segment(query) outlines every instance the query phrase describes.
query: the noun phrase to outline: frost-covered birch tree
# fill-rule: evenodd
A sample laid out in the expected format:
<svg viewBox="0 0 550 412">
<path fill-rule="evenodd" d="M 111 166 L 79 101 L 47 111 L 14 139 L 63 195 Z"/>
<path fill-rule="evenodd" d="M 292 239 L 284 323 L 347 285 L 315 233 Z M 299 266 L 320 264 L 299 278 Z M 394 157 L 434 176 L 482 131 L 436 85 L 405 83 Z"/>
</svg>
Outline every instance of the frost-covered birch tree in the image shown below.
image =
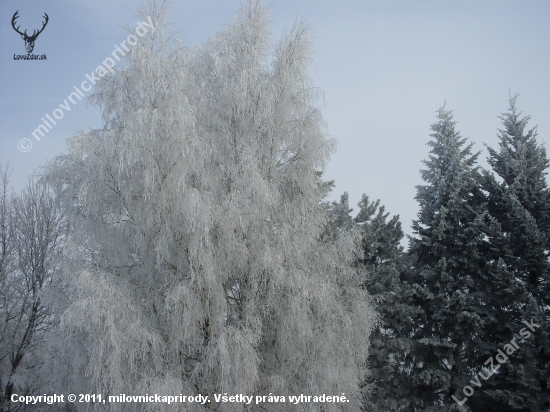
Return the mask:
<svg viewBox="0 0 550 412">
<path fill-rule="evenodd" d="M 343 394 L 351 401 L 340 404 L 302 404 L 303 410 L 358 410 L 361 397 L 359 383 L 364 379 L 369 335 L 376 317 L 352 263 L 359 246 L 355 236 L 343 234 L 331 242 L 321 241 L 328 219 L 317 171 L 323 170 L 335 143 L 327 136 L 320 108 L 321 92 L 313 86 L 307 72 L 313 45 L 309 27 L 300 21 L 273 46 L 268 29 L 268 10 L 257 1 L 250 1 L 237 14 L 236 21 L 196 49 L 186 49 L 171 37 L 165 9 L 154 3 L 150 9 L 141 9 L 139 18 L 151 17 L 156 30 L 128 53 L 116 72 L 101 79 L 91 100 L 103 110 L 104 128 L 69 138 L 69 154 L 58 156 L 47 168 L 47 178 L 56 185 L 71 227 L 66 273 L 75 288 L 71 304 L 64 316 L 65 326 L 83 328 L 90 338 L 90 376 L 96 391 L 111 394 L 201 394 L 210 396 L 211 404 L 184 407 L 220 410 L 244 410 L 244 405 L 214 403 L 213 393 L 260 395 Z M 264 410 L 288 410 L 288 404 L 265 403 Z"/>
</svg>

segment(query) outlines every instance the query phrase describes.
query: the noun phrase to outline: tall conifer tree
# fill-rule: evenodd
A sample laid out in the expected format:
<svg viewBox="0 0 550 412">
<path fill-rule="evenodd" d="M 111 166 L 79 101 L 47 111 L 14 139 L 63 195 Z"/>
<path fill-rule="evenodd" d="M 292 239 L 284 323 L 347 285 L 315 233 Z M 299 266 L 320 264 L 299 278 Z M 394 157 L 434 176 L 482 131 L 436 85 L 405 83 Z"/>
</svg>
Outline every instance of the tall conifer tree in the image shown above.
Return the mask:
<svg viewBox="0 0 550 412">
<path fill-rule="evenodd" d="M 362 241 L 362 258 L 358 265 L 365 278 L 365 286 L 375 300 L 379 317 L 379 323 L 372 336 L 369 363 L 371 374 L 366 382 L 372 386 L 372 396 L 366 403 L 366 410 L 375 411 L 402 410 L 411 406 L 411 401 L 415 396 L 409 384 L 411 377 L 406 363 L 411 351 L 413 321 L 421 312 L 420 308 L 411 304 L 416 293 L 412 285 L 405 280 L 412 259 L 404 253 L 400 241 L 404 236 L 398 214 L 390 219 L 388 214 L 378 200 L 370 202 L 368 196 L 364 195 L 358 205 L 360 210 L 354 220 L 355 224 L 359 227 Z"/>
<path fill-rule="evenodd" d="M 476 163 L 478 155 L 471 152 L 472 143 L 466 145 L 466 141 L 455 128 L 452 113 L 443 107 L 438 111 L 438 122 L 432 125 L 432 139 L 428 144 L 432 148 L 428 160 L 424 161 L 426 168 L 420 172 L 426 184 L 417 187 L 417 199 L 420 206 L 419 219 L 413 222 L 414 235 L 410 240 L 410 253 L 415 259 L 411 282 L 415 283 L 420 291 L 416 303 L 423 308 L 423 315 L 416 319 L 415 342 L 409 362 L 411 373 L 411 384 L 417 391 L 416 409 L 431 407 L 440 408 L 454 404 L 452 396 L 457 396 L 469 379 L 476 354 L 476 346 L 483 323 L 482 294 L 479 285 L 488 272 L 481 252 L 484 246 L 484 229 L 486 214 L 483 194 L 479 188 L 480 176 Z"/>
<path fill-rule="evenodd" d="M 495 296 L 502 296 L 501 301 L 489 305 L 494 315 L 492 325 L 486 329 L 487 340 L 492 342 L 495 349 L 510 340 L 524 326 L 523 321 L 531 322 L 532 318 L 539 326 L 533 334 L 533 339 L 522 340 L 519 350 L 488 383 L 489 388 L 483 392 L 485 399 L 479 399 L 480 405 L 491 405 L 499 410 L 520 411 L 524 410 L 537 411 L 548 410 L 549 405 L 550 347 L 549 327 L 550 303 L 550 269 L 548 260 L 550 247 L 550 192 L 547 185 L 546 174 L 549 164 L 544 147 L 536 142 L 537 128 L 526 130 L 530 116 L 522 117 L 516 107 L 517 95 L 510 98 L 509 111 L 501 116 L 503 127 L 499 132 L 499 151 L 488 147 L 489 155 L 488 161 L 494 173 L 484 172 L 484 187 L 488 194 L 488 206 L 491 216 L 499 225 L 501 234 L 498 242 L 492 239 L 492 254 L 488 260 L 499 262 L 500 288 L 495 284 Z"/>
</svg>

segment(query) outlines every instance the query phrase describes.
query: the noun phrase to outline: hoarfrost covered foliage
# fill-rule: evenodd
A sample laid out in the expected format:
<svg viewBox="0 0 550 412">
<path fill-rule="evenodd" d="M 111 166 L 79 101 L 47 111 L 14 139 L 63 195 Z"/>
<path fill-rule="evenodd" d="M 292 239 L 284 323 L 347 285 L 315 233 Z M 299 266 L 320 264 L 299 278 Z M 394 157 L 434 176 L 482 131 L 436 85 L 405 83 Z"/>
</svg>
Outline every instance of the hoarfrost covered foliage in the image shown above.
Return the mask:
<svg viewBox="0 0 550 412">
<path fill-rule="evenodd" d="M 311 53 L 311 36 L 308 26 L 298 22 L 274 47 L 269 41 L 268 10 L 252 0 L 236 15 L 236 22 L 213 37 L 202 47 L 188 50 L 171 37 L 165 9 L 156 3 L 140 11 L 139 18 L 153 17 L 155 32 L 132 49 L 116 72 L 101 79 L 91 101 L 102 108 L 105 128 L 70 138 L 68 154 L 56 157 L 46 169 L 46 176 L 58 189 L 71 227 L 66 273 L 74 288 L 71 304 L 64 316 L 65 326 L 82 328 L 89 336 L 90 375 L 96 392 L 115 394 L 189 394 L 240 393 L 251 395 L 347 394 L 349 404 L 327 404 L 327 409 L 358 410 L 361 396 L 359 385 L 364 378 L 369 336 L 375 318 L 371 303 L 351 264 L 359 250 L 356 236 L 343 234 L 333 241 L 320 240 L 329 218 L 321 202 L 326 193 L 316 171 L 323 169 L 335 144 L 328 137 L 318 104 L 322 97 L 306 75 Z M 241 411 L 242 405 L 212 403 L 206 407 Z M 264 404 L 265 409 L 280 410 L 284 405 Z M 304 404 L 302 408 L 319 410 L 319 405 Z"/>
</svg>

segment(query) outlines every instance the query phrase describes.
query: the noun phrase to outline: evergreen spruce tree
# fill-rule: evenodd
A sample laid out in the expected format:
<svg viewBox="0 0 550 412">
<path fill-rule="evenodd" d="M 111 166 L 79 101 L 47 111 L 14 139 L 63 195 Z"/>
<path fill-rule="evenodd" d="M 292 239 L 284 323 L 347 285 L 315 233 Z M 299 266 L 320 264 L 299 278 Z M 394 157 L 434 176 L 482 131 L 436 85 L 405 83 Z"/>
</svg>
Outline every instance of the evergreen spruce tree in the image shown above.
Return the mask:
<svg viewBox="0 0 550 412">
<path fill-rule="evenodd" d="M 353 209 L 349 207 L 349 195 L 346 191 L 340 198 L 340 202 L 333 201 L 330 208 L 330 213 L 329 230 L 332 234 L 333 237 L 337 237 L 338 233 L 350 231 L 355 228 L 354 221 L 351 215 Z"/>
<path fill-rule="evenodd" d="M 414 344 L 408 362 L 411 374 L 411 385 L 415 390 L 416 396 L 411 410 L 456 407 L 453 396 L 460 397 L 463 386 L 471 379 L 471 371 L 475 364 L 480 332 L 484 324 L 482 280 L 487 278 L 489 269 L 485 263 L 482 251 L 486 244 L 485 226 L 486 214 L 484 197 L 479 187 L 480 175 L 476 162 L 478 155 L 471 152 L 472 144 L 465 145 L 466 141 L 455 129 L 452 113 L 443 107 L 438 111 L 438 122 L 432 125 L 431 153 L 421 173 L 426 185 L 417 186 L 417 199 L 420 206 L 419 219 L 413 222 L 414 236 L 410 238 L 410 254 L 415 260 L 410 280 L 418 291 L 414 301 L 423 309 L 422 316 L 415 319 Z"/>
<path fill-rule="evenodd" d="M 534 320 L 538 327 L 530 339 L 521 340 L 520 348 L 488 383 L 482 397 L 472 400 L 481 406 L 492 405 L 492 410 L 521 411 L 541 411 L 549 409 L 550 345 L 549 326 L 550 304 L 549 286 L 550 282 L 549 252 L 550 248 L 550 196 L 545 175 L 549 164 L 544 147 L 538 144 L 536 128 L 526 130 L 529 117 L 522 117 L 516 107 L 517 95 L 511 97 L 509 111 L 501 116 L 503 127 L 500 131 L 499 151 L 490 148 L 488 161 L 494 173 L 485 172 L 483 188 L 487 191 L 489 212 L 499 228 L 500 234 L 491 239 L 492 246 L 490 260 L 498 264 L 497 280 L 501 284 L 494 287 L 495 293 L 493 302 L 487 302 L 493 316 L 486 329 L 486 338 L 494 350 L 506 343 L 526 325 L 522 322 Z"/>
<path fill-rule="evenodd" d="M 407 358 L 410 354 L 413 320 L 421 313 L 421 308 L 410 305 L 416 290 L 405 279 L 411 259 L 404 253 L 400 241 L 404 236 L 398 214 L 388 220 L 389 215 L 379 200 L 370 202 L 368 196 L 364 195 L 359 203 L 359 212 L 353 221 L 359 227 L 362 241 L 362 255 L 359 267 L 365 279 L 365 287 L 375 300 L 379 317 L 378 327 L 373 331 L 369 361 L 371 373 L 366 383 L 372 386 L 372 394 L 366 403 L 366 410 L 377 411 L 403 410 L 411 405 L 411 400 L 415 395 L 410 389 L 409 381 L 411 377 L 407 367 Z"/>
<path fill-rule="evenodd" d="M 418 307 L 411 304 L 417 291 L 406 280 L 412 258 L 404 253 L 399 241 L 404 237 L 398 215 L 388 220 L 389 215 L 379 200 L 371 202 L 365 193 L 358 204 L 359 211 L 356 217 L 352 218 L 348 193 L 344 192 L 339 202 L 332 202 L 330 213 L 331 219 L 328 231 L 332 240 L 345 233 L 352 233 L 360 237 L 362 247 L 356 258 L 357 268 L 363 279 L 362 288 L 366 289 L 375 301 L 379 317 L 377 326 L 373 332 L 368 360 L 370 373 L 364 383 L 368 395 L 364 400 L 364 411 L 394 411 L 411 410 L 416 395 L 409 384 L 411 377 L 407 362 L 411 352 L 413 319 L 417 318 L 422 310 Z"/>
</svg>

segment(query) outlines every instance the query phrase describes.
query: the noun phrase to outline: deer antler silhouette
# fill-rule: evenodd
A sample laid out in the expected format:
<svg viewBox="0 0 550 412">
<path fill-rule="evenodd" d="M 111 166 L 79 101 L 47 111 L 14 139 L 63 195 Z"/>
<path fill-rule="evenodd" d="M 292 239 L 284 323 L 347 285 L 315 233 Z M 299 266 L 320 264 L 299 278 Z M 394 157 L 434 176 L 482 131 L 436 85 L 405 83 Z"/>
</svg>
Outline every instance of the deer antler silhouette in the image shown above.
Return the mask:
<svg viewBox="0 0 550 412">
<path fill-rule="evenodd" d="M 27 35 L 27 29 L 25 32 L 21 32 L 19 29 L 20 26 L 16 27 L 16 20 L 19 16 L 18 15 L 18 11 L 16 11 L 12 18 L 12 26 L 17 33 L 21 35 L 21 36 L 25 42 L 25 46 L 28 53 L 32 53 L 34 48 L 34 44 L 39 34 L 43 31 L 47 24 L 49 20 L 48 14 L 44 13 L 45 20 L 43 23 L 43 27 L 39 30 L 34 30 L 32 35 L 30 36 Z"/>
</svg>

